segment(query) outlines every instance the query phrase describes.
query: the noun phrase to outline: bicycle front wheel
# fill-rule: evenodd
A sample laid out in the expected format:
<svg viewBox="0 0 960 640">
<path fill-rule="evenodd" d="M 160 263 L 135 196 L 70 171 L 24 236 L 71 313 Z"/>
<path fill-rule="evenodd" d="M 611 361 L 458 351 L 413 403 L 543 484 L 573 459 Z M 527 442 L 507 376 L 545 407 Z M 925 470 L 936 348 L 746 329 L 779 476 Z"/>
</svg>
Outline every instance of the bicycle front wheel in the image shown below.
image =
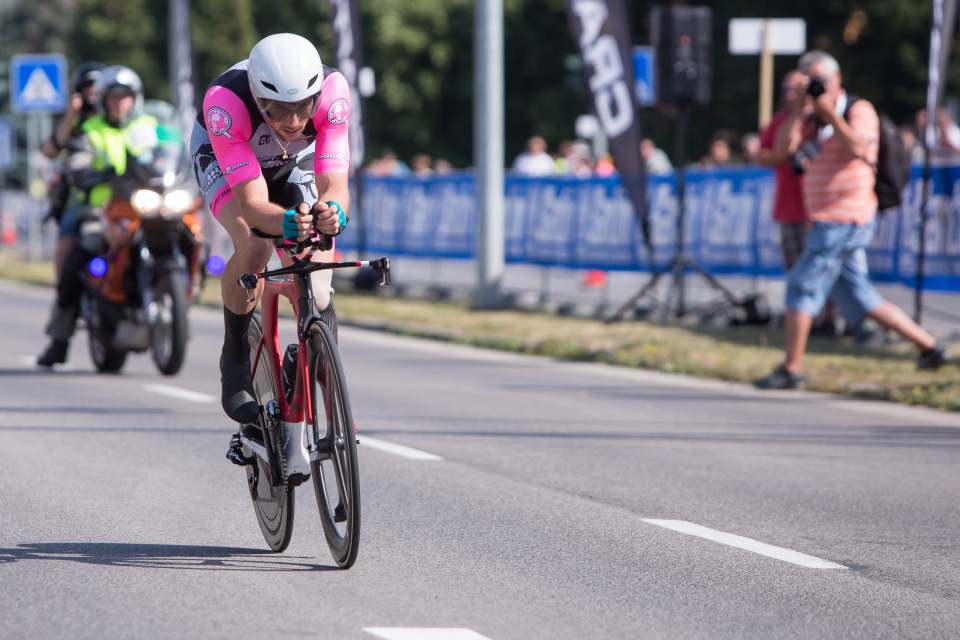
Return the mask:
<svg viewBox="0 0 960 640">
<path fill-rule="evenodd" d="M 328 450 L 311 461 L 312 477 L 324 534 L 334 559 L 341 568 L 350 568 L 356 560 L 359 547 L 360 523 L 360 497 L 355 425 L 352 416 L 342 365 L 334 338 L 326 325 L 321 322 L 312 325 L 309 332 L 308 347 L 313 435 L 316 442 L 328 442 Z"/>
<path fill-rule="evenodd" d="M 280 435 L 281 426 L 277 424 L 274 429 L 263 429 L 264 446 L 272 448 L 275 460 L 280 464 L 273 474 L 265 462 L 258 457 L 253 465 L 246 466 L 248 486 L 259 525 L 265 541 L 273 551 L 283 552 L 291 541 L 294 518 L 294 489 L 286 482 L 286 467 L 281 462 L 283 454 L 282 439 Z M 260 354 L 253 383 L 257 402 L 264 407 L 278 397 L 273 370 L 274 365 L 265 348 Z M 251 361 L 255 360 L 262 331 L 258 319 L 253 317 L 248 332 L 248 339 L 251 351 Z M 244 447 L 244 455 L 253 457 L 253 452 Z"/>
</svg>

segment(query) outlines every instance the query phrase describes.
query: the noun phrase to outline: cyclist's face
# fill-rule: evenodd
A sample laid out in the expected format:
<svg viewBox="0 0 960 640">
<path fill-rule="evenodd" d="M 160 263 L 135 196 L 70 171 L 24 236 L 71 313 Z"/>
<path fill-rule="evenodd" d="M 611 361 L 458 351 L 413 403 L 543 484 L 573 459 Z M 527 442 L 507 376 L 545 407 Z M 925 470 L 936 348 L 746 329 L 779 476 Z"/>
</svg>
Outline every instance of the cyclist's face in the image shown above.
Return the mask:
<svg viewBox="0 0 960 640">
<path fill-rule="evenodd" d="M 305 128 L 307 121 L 314 115 L 315 105 L 320 96 L 316 95 L 294 103 L 277 101 L 272 101 L 264 105 L 263 112 L 270 122 L 269 123 L 281 136 L 285 140 L 296 140 Z"/>
</svg>

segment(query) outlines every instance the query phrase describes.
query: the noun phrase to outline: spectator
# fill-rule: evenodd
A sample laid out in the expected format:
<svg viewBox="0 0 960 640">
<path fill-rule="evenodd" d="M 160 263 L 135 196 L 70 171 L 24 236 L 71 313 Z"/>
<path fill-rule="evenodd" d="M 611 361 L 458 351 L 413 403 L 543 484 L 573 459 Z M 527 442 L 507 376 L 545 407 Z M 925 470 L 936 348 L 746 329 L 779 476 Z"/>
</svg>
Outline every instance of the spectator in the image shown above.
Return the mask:
<svg viewBox="0 0 960 640">
<path fill-rule="evenodd" d="M 569 138 L 561 141 L 557 148 L 557 153 L 555 159 L 555 170 L 557 174 L 566 174 L 570 172 L 570 168 L 568 158 L 571 155 L 573 142 Z"/>
<path fill-rule="evenodd" d="M 553 175 L 556 171 L 554 159 L 548 154 L 546 141 L 541 136 L 533 136 L 528 139 L 525 151 L 516 157 L 513 166 L 513 171 L 523 176 L 544 176 Z"/>
<path fill-rule="evenodd" d="M 641 155 L 644 161 L 646 170 L 648 174 L 669 174 L 673 169 L 672 165 L 667 155 L 662 149 L 658 148 L 650 138 L 645 138 L 641 141 L 640 148 Z"/>
<path fill-rule="evenodd" d="M 591 148 L 586 141 L 578 139 L 571 144 L 569 155 L 566 157 L 569 168 L 568 174 L 580 178 L 588 178 L 593 175 L 595 166 Z"/>
<path fill-rule="evenodd" d="M 434 170 L 437 175 L 449 174 L 454 171 L 452 164 L 444 158 L 439 158 L 434 161 Z"/>
<path fill-rule="evenodd" d="M 411 167 L 413 174 L 419 177 L 429 177 L 433 175 L 435 171 L 431 168 L 432 158 L 426 154 L 417 154 L 412 158 Z"/>
<path fill-rule="evenodd" d="M 609 153 L 605 153 L 601 159 L 597 162 L 596 169 L 596 176 L 605 177 L 613 175 L 616 173 L 616 169 L 614 165 L 612 155 Z"/>
<path fill-rule="evenodd" d="M 753 132 L 744 134 L 741 138 L 740 144 L 744 162 L 748 164 L 757 164 L 757 157 L 761 148 L 761 141 L 759 135 Z"/>
<path fill-rule="evenodd" d="M 709 150 L 709 156 L 714 166 L 721 167 L 731 164 L 731 151 L 729 143 L 723 139 L 715 139 L 711 144 Z"/>
<path fill-rule="evenodd" d="M 405 163 L 399 160 L 394 152 L 388 148 L 383 151 L 380 157 L 372 163 L 369 169 L 370 173 L 377 176 L 397 176 L 408 175 L 410 172 L 409 166 Z"/>
<path fill-rule="evenodd" d="M 924 151 L 922 143 L 918 138 L 917 133 L 911 124 L 901 125 L 898 129 L 899 135 L 902 142 L 911 159 L 911 164 L 922 164 L 924 160 Z"/>
<path fill-rule="evenodd" d="M 935 154 L 950 155 L 960 152 L 960 127 L 954 121 L 949 111 L 944 107 L 938 107 L 935 113 L 934 130 L 936 147 Z M 917 112 L 915 119 L 918 135 L 922 140 L 925 135 L 927 118 L 926 109 L 922 109 Z"/>
<path fill-rule="evenodd" d="M 794 389 L 803 386 L 802 361 L 813 318 L 831 295 L 851 326 L 865 316 L 914 343 L 920 351 L 918 369 L 935 369 L 947 363 L 949 358 L 945 348 L 898 307 L 883 299 L 870 282 L 865 251 L 876 230 L 877 197 L 874 191 L 875 175 L 870 163 L 876 163 L 879 140 L 879 119 L 873 105 L 861 99 L 849 106 L 838 63 L 831 55 L 815 50 L 802 55 L 798 67 L 805 77 L 800 96 L 806 100 L 809 83 L 813 78 L 824 85 L 824 93 L 811 99 L 814 111 L 803 130 L 804 137 L 819 148 L 806 164 L 802 192 L 810 223 L 803 253 L 788 275 L 786 296 L 785 335 L 785 360 L 771 374 L 754 382 L 760 389 Z"/>
<path fill-rule="evenodd" d="M 805 100 L 802 95 L 805 78 L 799 71 L 795 70 L 787 73 L 781 84 L 781 109 L 775 113 L 759 139 L 761 149 L 756 157 L 756 164 L 775 167 L 775 194 L 773 215 L 780 228 L 781 247 L 785 273 L 790 271 L 803 251 L 807 230 L 807 217 L 802 198 L 801 176 L 792 169 L 791 158 L 796 152 L 801 142 L 800 124 L 803 116 L 813 112 L 805 107 Z M 836 316 L 833 304 L 828 299 L 823 311 L 814 323 L 811 333 L 815 335 L 836 336 Z"/>
</svg>

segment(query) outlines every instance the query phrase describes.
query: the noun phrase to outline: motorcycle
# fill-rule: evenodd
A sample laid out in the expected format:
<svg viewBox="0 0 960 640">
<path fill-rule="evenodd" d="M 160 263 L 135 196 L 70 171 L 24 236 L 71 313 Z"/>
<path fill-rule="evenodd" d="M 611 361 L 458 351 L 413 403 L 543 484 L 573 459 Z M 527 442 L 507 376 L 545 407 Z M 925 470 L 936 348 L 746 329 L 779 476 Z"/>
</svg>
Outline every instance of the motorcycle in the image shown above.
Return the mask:
<svg viewBox="0 0 960 640">
<path fill-rule="evenodd" d="M 187 307 L 198 298 L 205 278 L 205 264 L 208 248 L 204 241 L 199 213 L 204 200 L 187 186 L 194 187 L 187 157 L 175 126 L 161 122 L 158 146 L 135 157 L 129 156 L 124 174 L 110 178 L 111 197 L 103 206 L 101 218 L 107 251 L 90 261 L 81 303 L 81 316 L 87 327 L 91 359 L 99 372 L 117 372 L 123 367 L 128 353 L 150 351 L 157 367 L 165 376 L 178 373 L 184 361 L 189 333 Z"/>
</svg>

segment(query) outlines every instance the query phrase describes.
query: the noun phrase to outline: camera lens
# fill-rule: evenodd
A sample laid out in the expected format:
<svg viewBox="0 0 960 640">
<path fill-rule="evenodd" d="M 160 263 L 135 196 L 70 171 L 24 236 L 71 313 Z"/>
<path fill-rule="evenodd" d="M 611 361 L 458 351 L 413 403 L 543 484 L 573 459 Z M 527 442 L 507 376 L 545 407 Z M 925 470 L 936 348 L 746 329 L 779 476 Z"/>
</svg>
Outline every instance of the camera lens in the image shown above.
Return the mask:
<svg viewBox="0 0 960 640">
<path fill-rule="evenodd" d="M 816 98 L 825 93 L 825 88 L 824 79 L 817 77 L 811 79 L 807 89 L 807 92 L 811 97 Z"/>
</svg>

